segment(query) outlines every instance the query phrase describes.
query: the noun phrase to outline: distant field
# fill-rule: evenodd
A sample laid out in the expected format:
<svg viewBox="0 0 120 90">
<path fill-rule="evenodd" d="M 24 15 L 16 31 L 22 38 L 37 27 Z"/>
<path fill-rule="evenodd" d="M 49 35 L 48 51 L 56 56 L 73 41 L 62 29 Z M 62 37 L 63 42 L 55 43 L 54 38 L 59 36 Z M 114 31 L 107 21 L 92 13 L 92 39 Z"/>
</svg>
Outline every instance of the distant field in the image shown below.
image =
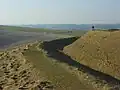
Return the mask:
<svg viewBox="0 0 120 90">
<path fill-rule="evenodd" d="M 40 40 L 44 41 L 49 40 L 53 40 L 58 38 L 69 37 L 70 35 L 63 34 L 57 33 L 58 34 L 54 33 L 59 31 L 49 30 L 40 29 L 26 28 L 22 27 L 8 26 L 0 26 L 0 49 L 6 48 L 12 44 L 12 46 L 17 44 L 21 44 L 22 43 L 31 41 L 36 40 Z"/>
<path fill-rule="evenodd" d="M 6 30 L 19 31 L 32 32 L 42 32 L 51 33 L 58 34 L 69 35 L 76 36 L 80 36 L 86 33 L 88 31 L 86 30 L 51 30 L 47 29 L 35 28 L 24 27 L 12 26 L 7 26 L 1 25 L 0 28 L 0 30 Z M 71 31 L 72 31 L 72 32 L 71 33 Z"/>
</svg>

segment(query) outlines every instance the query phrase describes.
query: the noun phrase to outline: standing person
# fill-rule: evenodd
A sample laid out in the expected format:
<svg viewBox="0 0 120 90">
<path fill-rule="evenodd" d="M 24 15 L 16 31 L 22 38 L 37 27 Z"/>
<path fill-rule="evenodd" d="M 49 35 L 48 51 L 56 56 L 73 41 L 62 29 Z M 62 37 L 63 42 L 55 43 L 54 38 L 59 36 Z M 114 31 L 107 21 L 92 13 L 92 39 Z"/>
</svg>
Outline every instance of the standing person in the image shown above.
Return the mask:
<svg viewBox="0 0 120 90">
<path fill-rule="evenodd" d="M 92 30 L 94 31 L 94 26 L 92 26 Z"/>
</svg>

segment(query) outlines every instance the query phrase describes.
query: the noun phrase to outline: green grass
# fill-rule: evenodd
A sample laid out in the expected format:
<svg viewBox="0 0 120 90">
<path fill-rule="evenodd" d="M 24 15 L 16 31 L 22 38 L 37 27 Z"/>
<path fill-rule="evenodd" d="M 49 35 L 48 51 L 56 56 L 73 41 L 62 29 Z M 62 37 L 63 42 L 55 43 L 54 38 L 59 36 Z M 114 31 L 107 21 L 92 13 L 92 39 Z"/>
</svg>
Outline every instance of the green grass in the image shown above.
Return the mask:
<svg viewBox="0 0 120 90">
<path fill-rule="evenodd" d="M 62 67 L 58 64 L 60 63 L 56 63 L 50 59 L 45 56 L 44 55 L 41 51 L 39 51 L 34 47 L 36 46 L 32 46 L 32 47 L 25 51 L 24 56 L 25 54 L 26 59 L 33 63 L 33 64 L 35 67 L 36 68 L 41 72 L 41 75 L 44 75 L 48 80 L 52 81 L 53 85 L 54 83 L 56 87 L 56 90 L 90 90 L 88 89 L 87 89 L 85 85 L 81 83 L 75 75 L 73 75 L 67 71 Z"/>
</svg>

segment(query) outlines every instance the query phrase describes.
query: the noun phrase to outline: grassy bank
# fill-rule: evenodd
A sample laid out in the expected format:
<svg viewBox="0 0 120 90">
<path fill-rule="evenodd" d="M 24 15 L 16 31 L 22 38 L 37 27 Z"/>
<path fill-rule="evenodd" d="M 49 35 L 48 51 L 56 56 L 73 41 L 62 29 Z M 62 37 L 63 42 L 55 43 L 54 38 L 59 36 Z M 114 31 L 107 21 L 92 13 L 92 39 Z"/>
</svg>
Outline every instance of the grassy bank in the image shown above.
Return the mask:
<svg viewBox="0 0 120 90">
<path fill-rule="evenodd" d="M 80 81 L 79 80 L 76 75 L 74 75 L 65 70 L 64 68 L 59 65 L 60 64 L 53 61 L 49 58 L 46 57 L 42 52 L 43 51 L 39 51 L 36 47 L 36 45 L 29 48 L 29 49 L 24 52 L 24 55 L 28 61 L 29 59 L 31 63 L 32 62 L 34 65 L 43 75 L 44 76 L 50 80 L 52 81 L 53 84 L 54 82 L 56 90 L 90 90 L 89 88 Z"/>
</svg>

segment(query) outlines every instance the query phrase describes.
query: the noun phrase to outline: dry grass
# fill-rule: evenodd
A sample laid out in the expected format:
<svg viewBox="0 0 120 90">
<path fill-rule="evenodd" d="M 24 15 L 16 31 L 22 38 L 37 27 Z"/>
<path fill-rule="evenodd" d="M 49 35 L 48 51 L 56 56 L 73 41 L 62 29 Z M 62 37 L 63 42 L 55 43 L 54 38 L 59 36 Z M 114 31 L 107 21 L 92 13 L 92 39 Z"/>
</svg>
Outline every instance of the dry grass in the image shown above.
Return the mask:
<svg viewBox="0 0 120 90">
<path fill-rule="evenodd" d="M 108 32 L 110 31 L 89 31 L 89 32 L 76 41 L 72 44 L 67 46 L 64 48 L 64 52 L 82 64 L 83 64 L 95 70 L 97 70 L 101 72 L 103 72 L 112 76 L 118 79 L 120 79 L 120 54 L 119 56 L 120 52 L 120 31 Z"/>
<path fill-rule="evenodd" d="M 44 43 L 40 46 L 46 51 L 47 51 L 47 56 L 48 56 L 55 59 L 58 63 L 59 61 L 59 66 L 62 62 L 63 67 L 67 69 L 67 71 L 71 72 L 73 75 L 77 75 L 80 81 L 89 87 L 89 90 L 114 90 L 115 86 L 117 90 L 118 88 L 119 90 L 120 85 L 118 84 L 120 83 L 119 80 L 116 79 L 112 77 L 111 76 L 101 72 L 95 70 L 90 68 L 89 67 L 82 64 L 81 64 L 73 59 L 69 56 L 67 55 L 62 51 L 65 46 L 68 45 L 76 40 L 78 38 L 73 37 L 73 38 L 60 39 L 48 42 L 42 42 Z M 63 64 L 64 62 L 64 66 Z M 92 89 L 91 88 L 92 85 Z M 112 88 L 110 89 L 108 88 Z"/>
<path fill-rule="evenodd" d="M 43 88 L 47 88 L 47 90 L 48 90 L 48 86 L 50 89 L 50 85 L 51 83 L 43 77 L 39 77 L 40 75 L 38 71 L 33 67 L 32 63 L 28 62 L 24 57 L 22 53 L 23 51 L 28 49 L 27 43 L 24 47 L 24 45 L 20 47 L 19 47 L 9 50 L 4 51 L 0 53 L 0 90 L 43 90 Z M 52 90 L 51 88 L 50 90 Z"/>
<path fill-rule="evenodd" d="M 33 46 L 29 48 L 29 49 L 24 52 L 24 55 L 27 60 L 33 63 L 34 67 L 37 68 L 37 69 L 40 73 L 41 75 L 49 80 L 54 84 L 55 88 L 55 90 L 89 90 L 92 88 L 87 86 L 86 87 L 85 83 L 81 83 L 83 82 L 79 80 L 76 75 L 74 75 L 65 70 L 63 67 L 61 67 L 60 63 L 54 61 L 50 58 L 46 57 L 45 53 L 41 50 L 40 49 L 40 48 L 36 46 L 40 46 L 38 45 L 34 46 Z M 39 48 L 39 50 L 37 49 Z M 50 49 L 50 46 L 49 47 Z"/>
</svg>

